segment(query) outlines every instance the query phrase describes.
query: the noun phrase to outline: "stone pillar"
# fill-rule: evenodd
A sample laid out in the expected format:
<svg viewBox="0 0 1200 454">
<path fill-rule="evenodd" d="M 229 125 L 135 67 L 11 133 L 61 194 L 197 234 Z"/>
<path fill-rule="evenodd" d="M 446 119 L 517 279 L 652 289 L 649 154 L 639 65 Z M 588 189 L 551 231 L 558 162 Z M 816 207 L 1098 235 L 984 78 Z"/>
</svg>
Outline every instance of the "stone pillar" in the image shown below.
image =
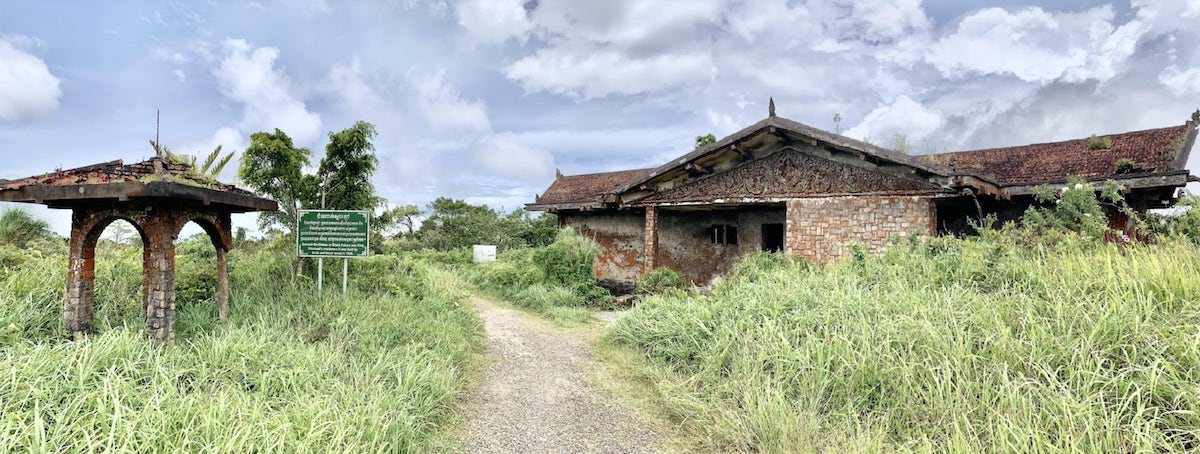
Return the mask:
<svg viewBox="0 0 1200 454">
<path fill-rule="evenodd" d="M 658 217 L 657 208 L 653 206 L 647 206 L 645 214 L 645 246 L 643 266 L 643 273 L 648 272 L 654 269 L 656 262 L 658 235 L 657 219 Z"/>
<path fill-rule="evenodd" d="M 229 294 L 229 290 L 227 256 L 227 250 L 222 247 L 217 247 L 216 252 L 218 273 L 217 280 L 217 288 L 216 301 L 218 309 L 218 317 L 220 322 L 224 322 L 228 320 L 229 306 L 228 302 Z"/>
<path fill-rule="evenodd" d="M 144 285 L 144 299 L 143 304 L 148 336 L 161 341 L 171 341 L 174 336 L 175 302 L 175 287 L 174 283 L 175 259 L 174 237 L 176 229 L 173 225 L 173 221 L 168 215 L 159 214 L 150 216 L 142 227 L 146 237 L 144 260 L 144 280 L 148 285 Z"/>
<path fill-rule="evenodd" d="M 76 340 L 93 334 L 95 243 L 88 240 L 90 225 L 83 225 L 84 214 L 77 211 L 73 215 L 73 221 L 69 245 L 69 258 L 66 289 L 63 310 L 64 324 L 70 335 Z"/>
</svg>

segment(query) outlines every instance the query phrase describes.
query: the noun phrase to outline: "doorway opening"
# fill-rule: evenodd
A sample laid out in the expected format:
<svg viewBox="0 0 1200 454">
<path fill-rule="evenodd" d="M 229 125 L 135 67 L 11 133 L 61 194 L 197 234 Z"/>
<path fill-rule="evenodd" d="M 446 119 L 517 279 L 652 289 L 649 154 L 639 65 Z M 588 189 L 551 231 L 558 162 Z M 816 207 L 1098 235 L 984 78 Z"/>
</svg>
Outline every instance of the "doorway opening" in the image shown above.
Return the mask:
<svg viewBox="0 0 1200 454">
<path fill-rule="evenodd" d="M 768 252 L 782 252 L 784 249 L 784 224 L 780 223 L 767 223 L 762 225 L 762 250 Z"/>
</svg>

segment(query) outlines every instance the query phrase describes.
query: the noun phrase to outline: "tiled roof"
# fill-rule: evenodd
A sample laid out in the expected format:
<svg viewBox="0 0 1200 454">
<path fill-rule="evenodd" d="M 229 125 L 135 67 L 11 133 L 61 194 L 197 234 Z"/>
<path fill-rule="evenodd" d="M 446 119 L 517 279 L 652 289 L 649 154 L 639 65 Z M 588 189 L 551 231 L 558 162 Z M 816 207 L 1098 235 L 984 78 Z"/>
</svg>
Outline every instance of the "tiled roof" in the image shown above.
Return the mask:
<svg viewBox="0 0 1200 454">
<path fill-rule="evenodd" d="M 1131 173 L 1161 173 L 1182 170 L 1185 159 L 1187 135 L 1190 129 L 1189 125 L 1097 136 L 1097 140 L 1111 139 L 1111 147 L 1104 148 L 1089 147 L 1090 138 L 1065 141 L 930 155 L 931 159 L 951 166 L 958 172 L 973 174 L 994 180 L 1003 186 L 1036 184 L 1064 180 L 1067 175 L 1088 178 L 1101 178 L 1117 175 L 1116 163 L 1124 158 L 1133 161 L 1139 167 Z"/>
<path fill-rule="evenodd" d="M 598 202 L 601 195 L 614 192 L 632 180 L 642 178 L 654 169 L 639 169 L 631 170 L 558 177 L 552 184 L 537 200 L 536 204 L 553 204 Z"/>
<path fill-rule="evenodd" d="M 1185 125 L 1101 136 L 1096 137 L 1097 141 L 1111 140 L 1111 145 L 1103 147 L 1090 146 L 1091 138 L 1018 146 L 929 155 L 916 157 L 884 149 L 778 117 L 770 117 L 712 144 L 704 146 L 656 168 L 559 177 L 529 208 L 540 209 L 554 204 L 563 209 L 568 205 L 598 205 L 604 195 L 622 193 L 671 170 L 768 128 L 779 128 L 816 139 L 837 148 L 855 150 L 878 159 L 905 165 L 913 169 L 941 176 L 972 176 L 1003 187 L 1016 187 L 1064 181 L 1068 175 L 1089 178 L 1119 177 L 1123 172 L 1137 178 L 1183 171 L 1190 151 L 1195 142 L 1200 115 L 1198 110 Z M 1118 174 L 1117 163 L 1123 160 L 1133 161 L 1134 166 Z"/>
<path fill-rule="evenodd" d="M 206 187 L 221 191 L 250 195 L 248 191 L 229 185 L 199 178 L 188 171 L 189 165 L 156 158 L 127 165 L 119 160 L 70 169 L 60 169 L 50 173 L 12 180 L 0 180 L 0 190 L 15 190 L 30 186 L 54 186 L 100 184 L 134 182 L 159 175 L 156 166 L 161 167 L 161 175 L 168 175 L 172 181 Z"/>
</svg>

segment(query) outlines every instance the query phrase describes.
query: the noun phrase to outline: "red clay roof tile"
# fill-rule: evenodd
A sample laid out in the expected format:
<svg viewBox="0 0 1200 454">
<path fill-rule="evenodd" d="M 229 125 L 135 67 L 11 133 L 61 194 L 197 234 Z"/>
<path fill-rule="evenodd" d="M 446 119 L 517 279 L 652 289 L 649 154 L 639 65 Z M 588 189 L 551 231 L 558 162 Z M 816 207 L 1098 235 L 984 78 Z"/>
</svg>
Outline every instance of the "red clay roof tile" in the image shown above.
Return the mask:
<svg viewBox="0 0 1200 454">
<path fill-rule="evenodd" d="M 1178 154 L 1188 152 L 1182 149 L 1189 130 L 1187 125 L 1131 132 L 1095 137 L 1111 139 L 1111 147 L 1091 150 L 1088 138 L 1065 141 L 930 155 L 931 159 L 952 166 L 955 170 L 993 179 L 1003 186 L 1034 184 L 1064 180 L 1067 175 L 1088 178 L 1100 178 L 1117 175 L 1116 163 L 1123 159 L 1132 160 L 1140 169 L 1134 172 L 1158 173 L 1182 170 Z"/>
<path fill-rule="evenodd" d="M 542 196 L 537 199 L 537 204 L 587 203 L 592 202 L 598 202 L 601 195 L 613 192 L 634 179 L 642 178 L 650 173 L 654 169 L 638 169 L 632 170 L 558 177 Z"/>
</svg>

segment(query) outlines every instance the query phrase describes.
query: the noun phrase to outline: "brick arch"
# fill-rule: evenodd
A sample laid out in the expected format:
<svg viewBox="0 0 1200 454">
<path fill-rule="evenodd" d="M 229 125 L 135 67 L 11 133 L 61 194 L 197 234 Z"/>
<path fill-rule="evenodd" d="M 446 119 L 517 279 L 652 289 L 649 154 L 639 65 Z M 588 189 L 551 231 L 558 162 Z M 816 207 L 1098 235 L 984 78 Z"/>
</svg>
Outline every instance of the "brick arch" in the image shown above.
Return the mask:
<svg viewBox="0 0 1200 454">
<path fill-rule="evenodd" d="M 214 247 L 218 250 L 224 249 L 227 251 L 233 248 L 233 241 L 229 217 L 214 213 L 191 213 L 192 217 L 181 220 L 174 235 L 176 238 L 189 221 L 201 227 L 208 236 Z"/>
<path fill-rule="evenodd" d="M 218 272 L 218 312 L 221 320 L 226 320 L 228 312 L 228 287 L 227 252 L 232 246 L 230 213 L 206 207 L 177 208 L 147 202 L 93 207 L 80 207 L 73 210 L 67 290 L 63 308 L 64 321 L 68 331 L 77 337 L 90 335 L 93 331 L 95 246 L 102 231 L 115 220 L 122 219 L 131 223 L 143 238 L 143 315 L 146 321 L 148 336 L 169 342 L 174 336 L 175 304 L 175 241 L 186 222 L 197 222 L 209 235 L 217 252 Z"/>
<path fill-rule="evenodd" d="M 216 252 L 217 270 L 217 291 L 215 296 L 218 312 L 218 319 L 223 322 L 228 319 L 229 308 L 228 304 L 229 288 L 228 263 L 227 255 L 234 245 L 231 230 L 231 219 L 228 213 L 191 213 L 191 217 L 180 222 L 173 236 L 178 237 L 179 233 L 188 222 L 193 222 L 200 226 L 210 238 Z"/>
</svg>

